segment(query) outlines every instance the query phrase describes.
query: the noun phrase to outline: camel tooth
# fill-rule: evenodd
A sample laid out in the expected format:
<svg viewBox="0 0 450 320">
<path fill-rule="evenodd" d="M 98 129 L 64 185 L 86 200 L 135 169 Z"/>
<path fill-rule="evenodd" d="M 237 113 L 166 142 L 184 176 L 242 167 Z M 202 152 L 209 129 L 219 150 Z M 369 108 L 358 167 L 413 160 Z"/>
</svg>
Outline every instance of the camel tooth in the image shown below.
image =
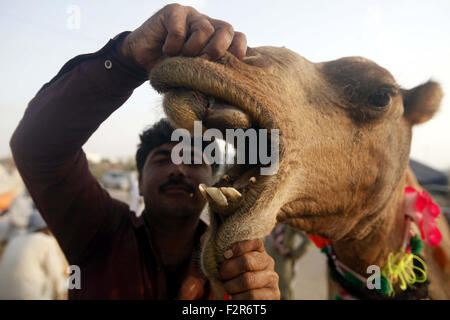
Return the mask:
<svg viewBox="0 0 450 320">
<path fill-rule="evenodd" d="M 242 195 L 239 191 L 234 188 L 230 187 L 221 187 L 220 189 L 225 196 L 233 200 L 240 198 Z"/>
<path fill-rule="evenodd" d="M 249 180 L 250 183 L 256 183 L 256 178 L 255 177 L 251 177 Z"/>
<path fill-rule="evenodd" d="M 199 190 L 202 195 L 206 200 L 208 199 L 207 196 L 206 188 L 207 188 L 205 184 L 199 184 L 199 187 L 198 185 Z"/>
<path fill-rule="evenodd" d="M 218 205 L 223 206 L 228 206 L 228 202 L 227 199 L 221 191 L 217 188 L 213 187 L 206 188 L 206 190 L 208 194 Z"/>
</svg>

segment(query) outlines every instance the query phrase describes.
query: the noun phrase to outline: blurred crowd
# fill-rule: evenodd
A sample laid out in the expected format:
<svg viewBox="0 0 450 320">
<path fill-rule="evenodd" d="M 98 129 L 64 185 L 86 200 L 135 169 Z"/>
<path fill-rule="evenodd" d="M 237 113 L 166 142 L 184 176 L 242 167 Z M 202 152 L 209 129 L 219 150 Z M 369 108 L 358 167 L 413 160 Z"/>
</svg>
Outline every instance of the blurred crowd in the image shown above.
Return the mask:
<svg viewBox="0 0 450 320">
<path fill-rule="evenodd" d="M 31 198 L 25 189 L 12 196 L 6 192 L 1 196 L 12 199 L 0 199 L 3 205 L 0 215 L 0 299 L 13 299 L 22 300 L 26 299 L 45 300 L 67 299 L 68 281 L 68 264 L 63 253 L 34 204 Z"/>
<path fill-rule="evenodd" d="M 46 223 L 35 206 L 15 168 L 7 171 L 0 163 L 0 300 L 58 300 L 67 299 L 69 271 L 67 261 L 55 238 L 51 233 Z M 130 205 L 131 209 L 138 217 L 142 212 L 144 206 L 142 198 L 139 194 L 137 176 L 135 172 L 120 172 L 110 171 L 102 178 L 102 184 L 122 200 Z"/>
</svg>

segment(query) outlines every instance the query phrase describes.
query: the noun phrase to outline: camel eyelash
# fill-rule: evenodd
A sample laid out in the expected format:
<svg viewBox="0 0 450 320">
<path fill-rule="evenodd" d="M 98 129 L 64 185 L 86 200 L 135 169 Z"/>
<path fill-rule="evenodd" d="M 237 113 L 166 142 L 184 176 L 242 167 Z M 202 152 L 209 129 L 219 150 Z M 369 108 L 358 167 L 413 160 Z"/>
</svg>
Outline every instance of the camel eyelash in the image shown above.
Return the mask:
<svg viewBox="0 0 450 320">
<path fill-rule="evenodd" d="M 377 90 L 383 92 L 384 92 L 388 94 L 392 97 L 396 96 L 399 92 L 399 87 L 394 85 L 383 85 Z"/>
</svg>

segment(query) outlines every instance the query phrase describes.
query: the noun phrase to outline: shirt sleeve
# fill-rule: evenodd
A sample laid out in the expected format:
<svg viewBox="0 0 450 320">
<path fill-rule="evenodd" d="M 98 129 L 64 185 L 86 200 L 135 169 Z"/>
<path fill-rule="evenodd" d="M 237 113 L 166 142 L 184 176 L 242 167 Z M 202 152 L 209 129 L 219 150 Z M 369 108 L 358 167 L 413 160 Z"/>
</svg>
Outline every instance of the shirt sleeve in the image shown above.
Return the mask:
<svg viewBox="0 0 450 320">
<path fill-rule="evenodd" d="M 118 45 L 129 32 L 125 32 L 110 41 L 96 53 L 78 56 L 66 63 L 57 75 L 48 83 L 44 85 L 30 102 L 23 117 L 11 138 L 10 144 L 16 165 L 35 203 L 71 264 L 80 263 L 101 241 L 105 235 L 112 232 L 120 222 L 120 213 L 127 209 L 126 205 L 111 198 L 91 173 L 82 146 L 105 119 L 125 102 L 136 88 L 148 79 L 148 73 L 122 55 Z"/>
</svg>

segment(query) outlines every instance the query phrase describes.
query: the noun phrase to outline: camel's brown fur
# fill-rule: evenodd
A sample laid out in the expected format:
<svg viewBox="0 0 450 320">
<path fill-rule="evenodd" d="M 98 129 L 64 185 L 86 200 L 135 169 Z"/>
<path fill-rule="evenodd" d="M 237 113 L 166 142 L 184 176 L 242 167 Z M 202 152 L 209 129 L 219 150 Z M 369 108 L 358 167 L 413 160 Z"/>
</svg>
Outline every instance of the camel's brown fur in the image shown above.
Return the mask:
<svg viewBox="0 0 450 320">
<path fill-rule="evenodd" d="M 370 60 L 359 57 L 351 57 L 323 63 L 313 63 L 285 48 L 261 47 L 248 50 L 247 57 L 241 61 L 229 54 L 214 63 L 198 58 L 173 57 L 153 68 L 150 78 L 152 84 L 157 90 L 166 93 L 165 110 L 174 126 L 192 129 L 193 120 L 201 120 L 205 112 L 182 88 L 192 88 L 208 95 L 220 98 L 244 110 L 260 126 L 269 129 L 280 128 L 280 159 L 278 172 L 272 176 L 258 176 L 256 185 L 250 187 L 244 198 L 248 206 L 244 205 L 223 223 L 212 213 L 213 222 L 204 248 L 203 265 L 207 276 L 219 287 L 217 268 L 225 251 L 236 241 L 263 237 L 269 233 L 277 221 L 290 224 L 307 232 L 331 239 L 339 258 L 358 272 L 364 273 L 368 265 L 376 264 L 383 268 L 389 252 L 398 250 L 401 244 L 404 226 L 403 203 L 403 191 L 407 183 L 407 170 L 413 125 L 427 121 L 438 109 L 442 96 L 439 84 L 431 81 L 410 90 L 400 89 L 390 73 Z M 450 298 L 450 276 L 448 261 L 450 247 L 448 226 L 440 220 L 443 237 L 440 256 L 446 255 L 444 270 L 435 264 L 432 249 L 426 248 L 425 255 L 429 268 L 432 297 L 437 298 Z M 387 92 L 392 98 L 390 105 L 382 109 L 373 107 L 369 102 L 374 92 Z"/>
</svg>

